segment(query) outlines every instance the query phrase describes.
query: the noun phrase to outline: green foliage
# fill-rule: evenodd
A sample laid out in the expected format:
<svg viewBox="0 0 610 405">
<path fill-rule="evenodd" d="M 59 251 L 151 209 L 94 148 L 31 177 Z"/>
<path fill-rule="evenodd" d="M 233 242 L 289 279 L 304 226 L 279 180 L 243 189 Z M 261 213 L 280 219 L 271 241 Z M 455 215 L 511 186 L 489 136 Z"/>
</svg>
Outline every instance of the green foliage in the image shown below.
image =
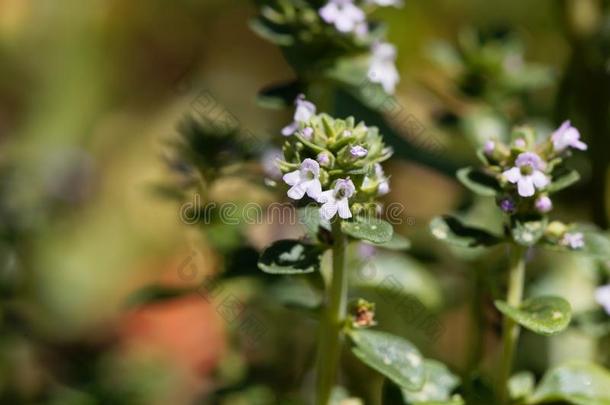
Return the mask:
<svg viewBox="0 0 610 405">
<path fill-rule="evenodd" d="M 451 373 L 449 369 L 443 364 L 437 361 L 425 358 L 424 362 L 425 382 L 422 388 L 418 390 L 411 390 L 407 388 L 402 389 L 404 400 L 406 404 L 420 405 L 427 404 L 463 404 L 463 401 L 457 396 L 452 396 L 452 392 L 458 387 L 460 380 L 458 377 Z"/>
<path fill-rule="evenodd" d="M 342 231 L 351 237 L 368 241 L 379 244 L 389 243 L 392 239 L 393 233 L 393 227 L 387 222 L 381 219 L 366 217 L 357 217 L 352 221 L 343 221 L 341 225 Z"/>
<path fill-rule="evenodd" d="M 309 273 L 319 270 L 320 266 L 320 259 L 321 251 L 319 247 L 294 240 L 281 240 L 275 242 L 262 253 L 258 265 L 261 270 L 267 273 L 274 274 L 284 274 L 282 275 Z"/>
<path fill-rule="evenodd" d="M 492 246 L 501 242 L 501 238 L 483 229 L 468 226 L 464 224 L 456 217 L 445 215 L 446 216 L 435 217 L 430 223 L 430 229 L 433 235 L 438 239 L 457 246 L 465 247 Z"/>
<path fill-rule="evenodd" d="M 580 362 L 559 366 L 547 372 L 533 393 L 527 400 L 526 404 L 536 404 L 558 402 L 565 402 L 575 405 L 606 405 L 610 404 L 610 372 L 602 367 L 593 364 Z"/>
<path fill-rule="evenodd" d="M 571 307 L 569 303 L 562 298 L 553 296 L 545 296 L 529 299 L 524 301 L 518 309 L 510 306 L 504 301 L 495 301 L 496 306 L 502 313 L 528 329 L 536 333 L 547 336 L 553 335 L 562 331 L 569 325 L 571 318 Z"/>
<path fill-rule="evenodd" d="M 497 179 L 492 175 L 490 175 L 479 169 L 468 167 L 458 170 L 457 177 L 463 185 L 473 192 L 479 195 L 494 197 L 502 190 Z"/>
<path fill-rule="evenodd" d="M 350 331 L 349 335 L 354 344 L 352 351 L 361 361 L 385 376 L 400 387 L 418 390 L 424 386 L 426 376 L 423 359 L 417 348 L 405 339 L 383 332 L 363 329 Z"/>
</svg>

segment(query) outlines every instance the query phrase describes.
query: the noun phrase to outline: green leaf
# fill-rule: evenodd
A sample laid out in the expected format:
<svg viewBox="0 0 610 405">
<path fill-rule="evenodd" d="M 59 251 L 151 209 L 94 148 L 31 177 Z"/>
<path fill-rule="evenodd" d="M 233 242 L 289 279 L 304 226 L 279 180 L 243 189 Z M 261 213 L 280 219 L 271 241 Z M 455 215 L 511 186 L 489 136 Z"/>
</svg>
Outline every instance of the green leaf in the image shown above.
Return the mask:
<svg viewBox="0 0 610 405">
<path fill-rule="evenodd" d="M 458 180 L 465 186 L 473 192 L 480 195 L 493 197 L 502 190 L 496 178 L 478 169 L 470 167 L 468 167 L 458 170 L 457 175 Z"/>
<path fill-rule="evenodd" d="M 580 176 L 578 172 L 574 170 L 572 170 L 559 177 L 550 184 L 548 188 L 548 193 L 555 193 L 568 187 L 580 180 Z"/>
<path fill-rule="evenodd" d="M 369 299 L 380 305 L 386 304 L 397 310 L 397 305 L 408 305 L 419 300 L 422 310 L 436 310 L 442 305 L 442 289 L 436 278 L 422 265 L 414 259 L 398 252 L 380 251 L 371 258 L 364 261 L 356 254 L 349 259 L 348 266 L 354 270 L 350 272 L 350 288 L 354 288 L 364 298 Z M 426 327 L 417 326 L 422 329 Z"/>
<path fill-rule="evenodd" d="M 393 234 L 393 227 L 387 222 L 381 219 L 366 217 L 367 218 L 360 217 L 352 221 L 343 221 L 341 225 L 342 231 L 346 234 L 354 238 L 382 244 L 391 241 Z"/>
<path fill-rule="evenodd" d="M 289 46 L 293 44 L 294 40 L 292 36 L 275 31 L 270 23 L 266 21 L 259 18 L 255 18 L 249 21 L 249 25 L 252 30 L 261 37 L 279 46 Z"/>
<path fill-rule="evenodd" d="M 307 281 L 301 277 L 284 277 L 271 286 L 269 291 L 271 296 L 277 301 L 288 308 L 302 309 L 308 311 L 315 311 L 321 307 L 323 299 L 322 294 L 311 286 Z"/>
<path fill-rule="evenodd" d="M 352 350 L 356 357 L 372 368 L 384 375 L 400 387 L 416 390 L 421 389 L 425 381 L 425 372 L 423 359 L 416 347 L 406 340 L 384 332 L 362 329 L 350 331 L 349 334 L 354 344 Z"/>
<path fill-rule="evenodd" d="M 450 372 L 450 370 L 443 364 L 435 360 L 427 359 L 424 362 L 425 382 L 422 388 L 418 390 L 414 390 L 403 388 L 402 392 L 404 400 L 407 404 L 415 404 L 446 403 L 453 399 L 451 394 L 459 384 L 460 379 Z"/>
<path fill-rule="evenodd" d="M 500 238 L 482 229 L 468 226 L 463 224 L 460 220 L 454 217 L 446 215 L 447 216 L 435 217 L 430 224 L 430 230 L 435 237 L 448 243 L 459 246 L 464 247 L 491 246 L 501 242 Z"/>
<path fill-rule="evenodd" d="M 555 368 L 547 372 L 531 397 L 527 400 L 527 404 L 535 404 L 553 402 L 565 402 L 577 405 L 610 405 L 610 372 L 603 368 L 594 364 L 577 362 L 564 365 Z"/>
<path fill-rule="evenodd" d="M 508 383 L 508 387 L 510 395 L 510 398 L 516 400 L 528 397 L 533 392 L 535 384 L 535 379 L 534 374 L 528 371 L 524 371 L 515 374 L 509 379 Z"/>
<path fill-rule="evenodd" d="M 320 269 L 320 257 L 321 251 L 317 246 L 308 244 L 294 240 L 281 240 L 275 242 L 262 253 L 257 266 L 263 271 L 272 274 L 293 274 L 310 273 Z"/>
<path fill-rule="evenodd" d="M 403 236 L 397 233 L 393 233 L 392 237 L 389 241 L 382 243 L 377 243 L 366 240 L 362 241 L 365 243 L 378 247 L 390 250 L 406 250 L 410 248 L 411 244 L 409 240 Z"/>
<path fill-rule="evenodd" d="M 292 81 L 284 83 L 276 84 L 264 88 L 260 90 L 257 96 L 257 101 L 261 106 L 269 108 L 284 108 L 292 106 L 297 96 L 303 92 L 303 86 L 297 81 Z"/>
<path fill-rule="evenodd" d="M 519 244 L 525 246 L 532 246 L 536 244 L 544 234 L 548 221 L 545 216 L 544 218 L 528 219 L 519 219 L 515 218 L 512 223 L 511 232 L 513 239 Z"/>
<path fill-rule="evenodd" d="M 553 335 L 562 331 L 569 325 L 571 318 L 571 307 L 569 303 L 562 298 L 554 296 L 543 296 L 525 300 L 519 308 L 515 308 L 500 300 L 495 301 L 495 305 L 502 313 L 528 329 L 536 333 L 547 336 Z"/>
</svg>

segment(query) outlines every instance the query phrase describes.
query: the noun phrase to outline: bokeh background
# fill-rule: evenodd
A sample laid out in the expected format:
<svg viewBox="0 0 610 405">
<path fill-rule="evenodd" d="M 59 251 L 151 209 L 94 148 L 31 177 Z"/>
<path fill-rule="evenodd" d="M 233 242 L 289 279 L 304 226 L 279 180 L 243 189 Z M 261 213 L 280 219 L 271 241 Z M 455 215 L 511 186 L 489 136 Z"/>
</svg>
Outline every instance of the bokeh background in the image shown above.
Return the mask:
<svg viewBox="0 0 610 405">
<path fill-rule="evenodd" d="M 210 243 L 208 234 L 182 220 L 181 208 L 191 195 L 172 198 L 171 185 L 179 183 L 168 162 L 180 123 L 188 114 L 221 110 L 233 114 L 241 128 L 270 143 L 291 118 L 291 110 L 270 110 L 256 103 L 257 92 L 267 84 L 294 77 L 277 47 L 256 36 L 247 25 L 256 8 L 245 0 L 191 0 L 131 2 L 112 0 L 68 1 L 0 0 L 0 318 L 0 402 L 10 404 L 171 403 L 277 403 L 299 395 L 301 381 L 311 379 L 308 368 L 316 325 L 307 318 L 270 305 L 260 298 L 270 285 L 249 263 L 214 300 L 200 292 L 201 282 L 227 268 L 226 252 L 236 255 L 226 244 Z M 474 199 L 453 177 L 455 168 L 475 161 L 474 147 L 490 135 L 506 133 L 510 125 L 528 122 L 547 132 L 569 117 L 591 147 L 572 161 L 584 179 L 571 191 L 561 194 L 556 215 L 565 220 L 589 221 L 606 230 L 610 216 L 609 152 L 610 148 L 610 16 L 607 0 L 481 1 L 432 0 L 423 2 L 407 1 L 402 9 L 382 9 L 376 17 L 389 23 L 389 41 L 397 46 L 401 81 L 395 95 L 404 112 L 387 120 L 405 147 L 390 164 L 393 190 L 387 200 L 404 204 L 404 223 L 398 230 L 414 241 L 410 255 L 384 256 L 388 270 L 397 267 L 406 287 L 434 317 L 442 332 L 432 335 L 413 330 L 394 319 L 380 319 L 381 325 L 412 337 L 430 354 L 463 371 L 475 360 L 493 361 L 499 323 L 490 303 L 491 292 L 476 290 L 473 280 L 503 268 L 503 252 L 467 254 L 447 248 L 430 237 L 426 225 L 434 215 L 461 210 L 473 221 L 497 221 L 491 202 Z M 581 257 L 541 254 L 532 259 L 541 263 L 530 288 L 564 293 L 578 312 L 596 308 L 591 291 L 608 276 L 603 265 Z M 603 342 L 596 336 L 575 330 L 547 341 L 526 334 L 519 361 L 538 371 L 565 358 L 591 358 L 604 362 Z M 255 312 L 265 327 L 264 337 L 251 343 L 218 306 L 228 295 Z M 270 202 L 274 192 L 230 175 L 214 190 L 220 200 Z M 246 229 L 248 245 L 258 249 L 289 231 L 268 223 Z M 402 122 L 407 118 L 417 121 L 417 134 Z M 214 231 L 224 236 L 232 231 L 222 228 Z M 247 259 L 251 251 L 236 254 Z"/>
</svg>

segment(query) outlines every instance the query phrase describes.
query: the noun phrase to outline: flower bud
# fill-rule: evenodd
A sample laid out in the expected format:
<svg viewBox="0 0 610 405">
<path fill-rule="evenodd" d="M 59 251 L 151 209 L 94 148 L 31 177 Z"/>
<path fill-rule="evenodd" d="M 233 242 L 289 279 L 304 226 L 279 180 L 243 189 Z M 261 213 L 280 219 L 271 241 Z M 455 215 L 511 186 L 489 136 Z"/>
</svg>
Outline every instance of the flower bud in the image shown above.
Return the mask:
<svg viewBox="0 0 610 405">
<path fill-rule="evenodd" d="M 567 226 L 563 223 L 559 221 L 552 221 L 547 227 L 544 234 L 551 238 L 556 239 L 563 237 L 567 230 Z"/>
<path fill-rule="evenodd" d="M 546 213 L 552 210 L 553 206 L 551 199 L 548 196 L 544 195 L 538 198 L 535 202 L 535 206 L 537 210 L 541 213 Z"/>
</svg>

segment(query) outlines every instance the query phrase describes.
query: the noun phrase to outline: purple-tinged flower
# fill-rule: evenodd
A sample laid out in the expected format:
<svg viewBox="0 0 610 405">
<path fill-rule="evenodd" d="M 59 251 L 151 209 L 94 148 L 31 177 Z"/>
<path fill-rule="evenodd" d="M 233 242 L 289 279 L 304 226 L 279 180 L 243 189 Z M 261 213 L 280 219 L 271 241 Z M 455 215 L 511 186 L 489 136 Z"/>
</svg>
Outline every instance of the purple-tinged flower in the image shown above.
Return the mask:
<svg viewBox="0 0 610 405">
<path fill-rule="evenodd" d="M 329 0 L 328 3 L 319 10 L 320 17 L 328 24 L 333 24 L 338 31 L 344 33 L 353 32 L 361 35 L 366 33 L 365 28 L 367 31 L 366 20 L 366 16 L 363 10 L 354 4 L 353 0 Z"/>
<path fill-rule="evenodd" d="M 580 232 L 566 232 L 561 239 L 560 244 L 569 248 L 575 250 L 583 248 L 585 244 L 584 241 L 584 235 Z"/>
<path fill-rule="evenodd" d="M 535 206 L 537 210 L 541 213 L 546 213 L 552 210 L 553 206 L 553 204 L 551 200 L 548 196 L 540 196 L 535 202 Z"/>
<path fill-rule="evenodd" d="M 584 142 L 580 141 L 580 133 L 576 128 L 572 126 L 569 120 L 567 120 L 551 135 L 551 139 L 555 152 L 561 152 L 568 148 L 572 148 L 582 150 L 586 150 L 587 146 Z"/>
<path fill-rule="evenodd" d="M 321 152 L 317 155 L 316 159 L 321 166 L 325 166 L 329 165 L 330 161 L 330 157 L 328 152 Z"/>
<path fill-rule="evenodd" d="M 298 129 L 300 123 L 307 123 L 316 112 L 316 106 L 311 102 L 305 99 L 304 95 L 301 94 L 296 98 L 295 103 L 296 107 L 292 123 L 282 129 L 282 135 L 287 136 L 294 134 Z"/>
<path fill-rule="evenodd" d="M 529 152 L 520 153 L 515 162 L 516 166 L 503 172 L 503 175 L 507 181 L 518 186 L 518 192 L 521 197 L 529 197 L 534 195 L 536 189 L 541 189 L 545 187 L 549 184 L 549 180 L 543 171 L 547 164 L 535 153 Z"/>
<path fill-rule="evenodd" d="M 602 286 L 596 289 L 595 296 L 596 301 L 602 306 L 609 316 L 610 314 L 610 284 L 604 286 Z"/>
<path fill-rule="evenodd" d="M 514 201 L 512 199 L 508 198 L 504 198 L 500 200 L 499 205 L 500 209 L 505 213 L 510 214 L 514 213 L 516 210 L 516 205 Z"/>
<path fill-rule="evenodd" d="M 305 127 L 300 133 L 303 138 L 307 140 L 311 140 L 314 132 L 313 128 L 309 127 Z"/>
<path fill-rule="evenodd" d="M 349 179 L 339 179 L 337 180 L 333 189 L 322 192 L 317 202 L 323 203 L 319 213 L 324 220 L 330 220 L 338 213 L 339 217 L 343 219 L 351 218 L 352 214 L 349 207 L 349 200 L 355 193 L 355 187 L 352 181 Z"/>
<path fill-rule="evenodd" d="M 265 174 L 268 178 L 276 180 L 282 177 L 282 174 L 278 164 L 279 159 L 283 157 L 281 150 L 274 148 L 270 148 L 264 152 L 261 161 L 263 170 Z"/>
<path fill-rule="evenodd" d="M 487 140 L 484 145 L 484 153 L 489 156 L 490 155 L 495 151 L 496 143 L 495 141 L 491 140 Z"/>
<path fill-rule="evenodd" d="M 399 75 L 395 65 L 396 55 L 396 50 L 394 46 L 388 43 L 379 42 L 373 45 L 372 52 L 371 63 L 367 75 L 369 79 L 373 82 L 381 84 L 385 92 L 389 94 L 393 94 L 396 86 L 399 81 Z"/>
<path fill-rule="evenodd" d="M 519 138 L 514 141 L 514 146 L 517 148 L 521 149 L 525 149 L 527 145 L 526 141 L 522 138 Z"/>
<path fill-rule="evenodd" d="M 284 175 L 283 179 L 288 185 L 292 186 L 287 193 L 288 197 L 297 200 L 301 199 L 306 194 L 314 200 L 318 200 L 322 193 L 321 184 L 319 178 L 320 170 L 320 166 L 315 160 L 307 158 L 301 164 L 299 169 Z"/>
<path fill-rule="evenodd" d="M 355 158 L 360 158 L 364 157 L 368 154 L 368 150 L 360 145 L 355 145 L 357 146 L 352 146 L 350 149 L 350 155 Z"/>
</svg>

